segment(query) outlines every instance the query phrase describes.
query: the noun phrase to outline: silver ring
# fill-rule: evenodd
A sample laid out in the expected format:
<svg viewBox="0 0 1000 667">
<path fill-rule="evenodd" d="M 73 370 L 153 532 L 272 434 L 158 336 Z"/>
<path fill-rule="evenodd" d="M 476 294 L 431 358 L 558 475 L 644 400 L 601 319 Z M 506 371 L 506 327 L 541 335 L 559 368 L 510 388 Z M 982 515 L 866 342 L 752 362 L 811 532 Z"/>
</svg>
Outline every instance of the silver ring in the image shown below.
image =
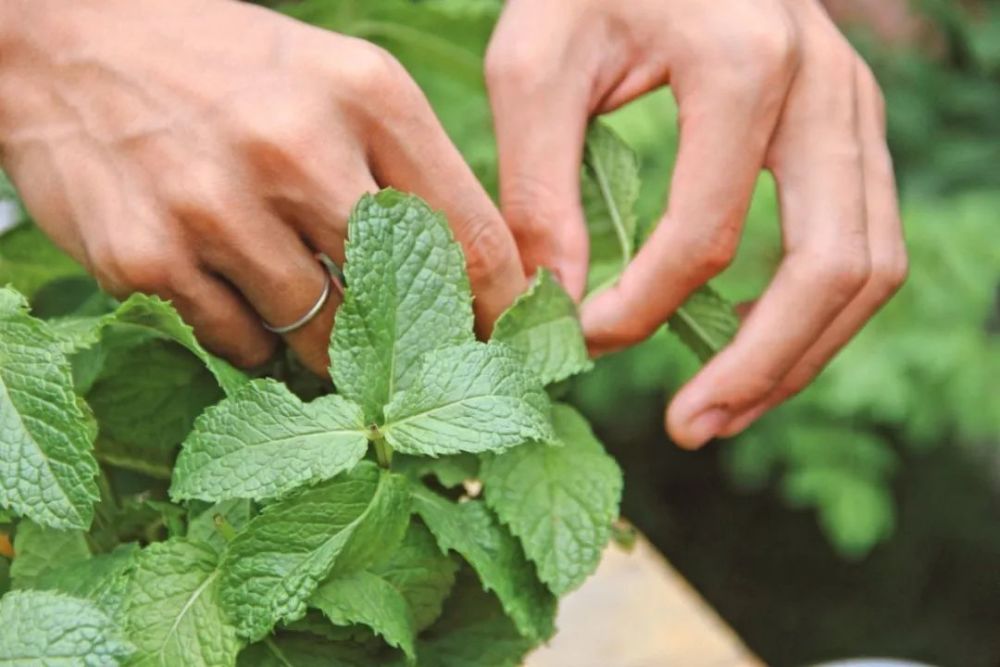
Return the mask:
<svg viewBox="0 0 1000 667">
<path fill-rule="evenodd" d="M 297 330 L 303 327 L 311 321 L 324 307 L 329 297 L 331 289 L 332 279 L 328 271 L 324 270 L 325 283 L 322 293 L 316 303 L 301 317 L 297 320 L 287 325 L 281 326 L 274 326 L 262 320 L 263 327 L 269 331 L 278 334 L 286 334 Z"/>
</svg>

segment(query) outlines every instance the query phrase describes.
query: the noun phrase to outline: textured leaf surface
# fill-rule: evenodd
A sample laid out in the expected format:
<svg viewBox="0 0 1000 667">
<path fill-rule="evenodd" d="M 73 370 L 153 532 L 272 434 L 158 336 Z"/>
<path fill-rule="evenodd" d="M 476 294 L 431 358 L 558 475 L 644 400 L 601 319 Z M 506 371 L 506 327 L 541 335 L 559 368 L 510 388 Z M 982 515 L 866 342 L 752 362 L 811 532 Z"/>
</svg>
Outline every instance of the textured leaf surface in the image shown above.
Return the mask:
<svg viewBox="0 0 1000 667">
<path fill-rule="evenodd" d="M 17 591 L 5 595 L 0 602 L 0 664 L 15 667 L 44 666 L 75 667 L 108 667 L 122 664 L 131 651 L 129 644 L 123 640 L 113 622 L 91 602 L 48 591 Z"/>
<path fill-rule="evenodd" d="M 702 362 L 706 362 L 726 345 L 734 337 L 739 326 L 739 320 L 731 304 L 707 284 L 693 292 L 668 321 L 668 328 L 676 334 L 687 347 L 692 350 Z"/>
<path fill-rule="evenodd" d="M 589 358 L 575 303 L 549 272 L 542 269 L 529 291 L 520 297 L 497 321 L 492 339 L 506 344 L 523 357 L 525 367 L 540 378 L 543 384 L 547 385 L 590 369 L 592 364 Z"/>
<path fill-rule="evenodd" d="M 588 277 L 588 291 L 595 291 L 613 282 L 625 267 L 634 253 L 637 221 L 634 209 L 639 193 L 640 182 L 638 159 L 634 152 L 611 128 L 601 121 L 594 121 L 587 131 L 581 189 L 581 198 L 590 237 L 590 269 Z"/>
<path fill-rule="evenodd" d="M 290 496 L 265 508 L 231 543 L 223 565 L 222 600 L 231 617 L 237 620 L 240 633 L 252 639 L 262 638 L 280 619 L 290 622 L 302 617 L 306 609 L 306 602 L 320 583 L 329 576 L 361 569 L 394 550 L 402 539 L 409 520 L 408 485 L 404 477 L 380 471 L 372 463 L 362 463 L 349 473 Z"/>
<path fill-rule="evenodd" d="M 447 602 L 444 615 L 418 642 L 418 664 L 422 667 L 519 667 L 524 657 L 536 642 L 521 635 L 512 621 L 504 612 L 496 597 L 484 591 L 472 572 L 466 570 L 460 576 L 453 595 Z"/>
<path fill-rule="evenodd" d="M 69 563 L 64 567 L 41 576 L 35 583 L 35 587 L 42 590 L 56 590 L 74 597 L 87 599 L 93 602 L 105 613 L 113 619 L 119 619 L 128 584 L 127 573 L 132 567 L 139 552 L 137 544 L 126 544 L 118 547 L 112 552 Z"/>
<path fill-rule="evenodd" d="M 458 565 L 455 559 L 442 552 L 429 530 L 420 522 L 413 522 L 408 529 L 403 541 L 388 562 L 371 570 L 390 583 L 401 592 L 408 603 L 416 630 L 421 631 L 431 625 L 441 614 L 443 602 L 452 590 Z"/>
<path fill-rule="evenodd" d="M 483 461 L 482 475 L 487 503 L 521 541 L 526 554 L 537 566 L 539 576 L 555 594 L 562 595 L 581 584 L 596 568 L 610 536 L 611 523 L 617 518 L 623 483 L 621 470 L 593 434 L 584 418 L 570 406 L 558 404 L 553 407 L 553 421 L 561 446 L 528 444 Z"/>
<path fill-rule="evenodd" d="M 239 655 L 238 667 L 375 667 L 381 663 L 361 647 L 350 643 L 334 642 L 312 634 L 284 632 L 249 647 Z"/>
<path fill-rule="evenodd" d="M 400 649 L 411 659 L 416 658 L 414 645 L 416 632 L 413 619 L 406 598 L 393 584 L 378 575 L 363 570 L 331 578 L 323 583 L 310 598 L 310 606 L 317 608 L 334 624 L 340 626 L 362 624 L 372 629 L 391 646 Z"/>
<path fill-rule="evenodd" d="M 209 353 L 196 339 L 192 328 L 185 323 L 171 304 L 156 297 L 142 294 L 133 294 L 112 314 L 105 319 L 106 324 L 128 325 L 142 328 L 152 333 L 172 340 L 182 345 L 200 359 L 216 378 L 219 384 L 227 393 L 231 393 L 247 381 L 246 376 L 227 362 Z"/>
<path fill-rule="evenodd" d="M 393 458 L 393 469 L 417 479 L 433 476 L 439 483 L 448 488 L 454 488 L 466 481 L 476 478 L 479 473 L 480 462 L 478 456 L 468 453 L 462 453 L 432 458 L 399 454 Z"/>
<path fill-rule="evenodd" d="M 197 420 L 194 430 L 185 442 L 174 471 L 171 495 L 175 500 L 196 498 L 211 501 L 238 498 L 266 499 L 282 495 L 301 485 L 328 479 L 353 467 L 364 457 L 368 444 L 360 408 L 343 397 L 334 395 L 322 397 L 308 404 L 304 403 L 280 383 L 272 380 L 255 380 L 243 386 L 229 398 L 210 408 Z"/>
<path fill-rule="evenodd" d="M 88 529 L 93 515 L 93 503 L 99 498 L 96 481 L 97 465 L 91 452 L 94 434 L 73 390 L 71 366 L 59 348 L 59 342 L 47 329 L 44 323 L 27 315 L 22 297 L 9 289 L 0 288 L 0 504 L 41 524 L 63 529 Z"/>
<path fill-rule="evenodd" d="M 124 605 L 127 633 L 138 649 L 129 665 L 162 667 L 175 665 L 189 667 L 213 667 L 234 663 L 241 644 L 218 601 L 218 555 L 206 545 L 180 540 L 152 544 L 138 555 L 136 568 L 131 577 Z"/>
<path fill-rule="evenodd" d="M 40 525 L 30 521 L 22 521 L 18 526 L 14 544 L 15 558 L 11 566 L 10 573 L 15 588 L 34 588 L 38 579 L 70 563 L 87 559 L 91 555 L 82 531 L 72 530 L 62 531 Z"/>
<path fill-rule="evenodd" d="M 385 432 L 387 441 L 397 450 L 405 453 L 435 456 L 463 452 L 477 453 L 500 450 L 520 444 L 527 440 L 550 440 L 553 436 L 549 419 L 549 403 L 547 395 L 537 380 L 526 373 L 516 353 L 504 344 L 470 343 L 435 351 L 426 355 L 419 374 L 410 390 L 397 394 L 385 410 L 386 421 Z"/>
<path fill-rule="evenodd" d="M 418 372 L 418 362 L 422 354 L 441 346 L 473 341 L 471 297 L 464 258 L 443 216 L 434 212 L 418 198 L 390 190 L 363 197 L 351 215 L 348 226 L 345 273 L 347 288 L 343 305 L 338 310 L 330 351 L 332 377 L 340 392 L 362 405 L 368 423 L 379 422 L 382 409 L 396 391 L 408 388 Z"/>
<path fill-rule="evenodd" d="M 192 540 L 202 542 L 211 546 L 220 554 L 227 548 L 227 542 L 220 532 L 216 522 L 216 517 L 223 519 L 238 533 L 249 521 L 251 516 L 251 502 L 244 498 L 217 502 L 201 511 L 192 511 L 187 530 L 187 537 Z"/>
<path fill-rule="evenodd" d="M 469 562 L 487 589 L 494 591 L 505 609 L 523 635 L 536 640 L 545 640 L 553 634 L 556 599 L 538 579 L 533 565 L 526 559 L 519 543 L 498 521 L 482 501 L 472 501 L 456 504 L 426 489 L 414 490 L 414 507 L 434 535 L 442 550 L 454 550 Z"/>
</svg>

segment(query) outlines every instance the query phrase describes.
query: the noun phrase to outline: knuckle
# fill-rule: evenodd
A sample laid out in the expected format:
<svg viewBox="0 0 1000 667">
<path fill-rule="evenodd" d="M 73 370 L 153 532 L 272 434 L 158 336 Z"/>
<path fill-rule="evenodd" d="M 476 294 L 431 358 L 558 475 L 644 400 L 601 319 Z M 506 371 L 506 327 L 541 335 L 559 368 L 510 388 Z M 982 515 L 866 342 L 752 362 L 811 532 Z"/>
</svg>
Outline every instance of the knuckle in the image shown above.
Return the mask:
<svg viewBox="0 0 1000 667">
<path fill-rule="evenodd" d="M 465 239 L 464 246 L 468 273 L 472 281 L 479 282 L 494 277 L 498 270 L 507 264 L 507 259 L 515 253 L 513 240 L 509 231 L 498 218 L 490 216 L 473 216 L 461 224 L 462 235 Z"/>
<path fill-rule="evenodd" d="M 247 369 L 258 367 L 266 363 L 273 355 L 277 345 L 276 339 L 269 337 L 262 340 L 254 342 L 250 344 L 245 344 L 232 351 L 227 355 L 232 363 L 241 368 Z"/>
<path fill-rule="evenodd" d="M 785 17 L 781 16 L 772 21 L 756 23 L 742 31 L 739 36 L 725 51 L 728 61 L 728 68 L 738 74 L 738 80 L 743 82 L 742 89 L 757 89 L 773 87 L 776 82 L 788 80 L 797 66 L 800 55 L 799 39 L 793 23 Z"/>
<path fill-rule="evenodd" d="M 382 47 L 367 42 L 359 41 L 351 57 L 351 67 L 343 72 L 348 77 L 347 86 L 354 94 L 369 94 L 376 93 L 384 97 L 387 91 L 398 89 L 402 86 L 408 87 L 410 79 L 405 69 L 391 53 Z"/>
<path fill-rule="evenodd" d="M 901 248 L 888 259 L 875 263 L 872 269 L 872 281 L 879 287 L 879 297 L 888 298 L 897 292 L 906 281 L 909 271 L 909 261 L 905 248 Z"/>
<path fill-rule="evenodd" d="M 100 283 L 108 287 L 113 293 L 123 294 L 137 291 L 172 298 L 174 291 L 177 270 L 170 251 L 145 243 L 132 243 L 109 247 L 91 254 L 91 258 Z"/>
<path fill-rule="evenodd" d="M 714 234 L 706 234 L 697 237 L 688 242 L 686 253 L 692 260 L 691 265 L 696 279 L 704 279 L 719 274 L 729 267 L 734 260 L 739 242 L 739 233 L 731 228 L 726 228 Z"/>
<path fill-rule="evenodd" d="M 534 90 L 548 78 L 542 65 L 545 61 L 528 46 L 522 42 L 508 42 L 501 45 L 491 44 L 486 53 L 484 64 L 484 74 L 489 90 Z"/>
<path fill-rule="evenodd" d="M 822 284 L 840 300 L 847 301 L 859 292 L 868 281 L 871 275 L 871 263 L 867 253 L 854 251 L 837 253 L 825 253 L 816 262 L 813 269 Z"/>
</svg>

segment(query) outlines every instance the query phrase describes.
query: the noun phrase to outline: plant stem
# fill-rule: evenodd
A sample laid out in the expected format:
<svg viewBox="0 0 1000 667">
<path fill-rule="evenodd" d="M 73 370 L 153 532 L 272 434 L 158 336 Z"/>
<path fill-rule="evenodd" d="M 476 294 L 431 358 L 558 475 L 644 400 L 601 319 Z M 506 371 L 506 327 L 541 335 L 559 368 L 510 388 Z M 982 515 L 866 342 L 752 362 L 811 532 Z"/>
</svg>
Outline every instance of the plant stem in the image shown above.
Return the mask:
<svg viewBox="0 0 1000 667">
<path fill-rule="evenodd" d="M 216 514 L 212 519 L 217 530 L 227 543 L 232 542 L 236 536 L 236 532 L 234 528 L 222 514 Z"/>
<path fill-rule="evenodd" d="M 379 465 L 386 469 L 390 468 L 393 452 L 391 446 L 386 442 L 384 437 L 379 435 L 373 442 L 377 460 Z"/>
</svg>

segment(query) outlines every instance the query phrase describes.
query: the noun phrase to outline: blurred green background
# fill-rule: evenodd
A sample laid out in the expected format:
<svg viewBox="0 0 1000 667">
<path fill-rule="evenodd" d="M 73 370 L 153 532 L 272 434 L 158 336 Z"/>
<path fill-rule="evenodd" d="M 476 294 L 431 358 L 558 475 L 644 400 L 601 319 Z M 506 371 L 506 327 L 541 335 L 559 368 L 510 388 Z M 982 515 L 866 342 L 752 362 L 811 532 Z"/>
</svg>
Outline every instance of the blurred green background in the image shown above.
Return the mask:
<svg viewBox="0 0 1000 667">
<path fill-rule="evenodd" d="M 595 371 L 569 387 L 572 400 L 584 410 L 626 471 L 625 511 L 765 661 L 774 665 L 800 665 L 827 659 L 876 655 L 915 659 L 946 666 L 1000 665 L 1000 113 L 1000 4 L 928 0 L 912 8 L 920 26 L 916 39 L 888 40 L 857 20 L 848 33 L 876 71 L 888 100 L 889 138 L 895 159 L 911 261 L 909 283 L 810 388 L 739 437 L 693 454 L 678 451 L 662 433 L 662 409 L 668 398 L 697 368 L 694 358 L 665 332 L 626 352 L 600 360 Z M 323 26 L 374 40 L 394 52 L 424 88 L 449 132 L 487 187 L 496 192 L 495 150 L 481 72 L 481 57 L 500 6 L 496 0 L 308 0 L 283 6 L 289 13 Z M 661 214 L 676 146 L 675 107 L 668 91 L 659 91 L 610 116 L 610 122 L 640 154 L 643 177 L 639 216 L 648 226 Z M 774 182 L 761 177 L 737 261 L 715 284 L 737 302 L 760 294 L 781 257 Z M 0 237 L 0 284 L 11 281 L 29 294 L 63 262 L 32 226 L 22 226 Z"/>
</svg>

